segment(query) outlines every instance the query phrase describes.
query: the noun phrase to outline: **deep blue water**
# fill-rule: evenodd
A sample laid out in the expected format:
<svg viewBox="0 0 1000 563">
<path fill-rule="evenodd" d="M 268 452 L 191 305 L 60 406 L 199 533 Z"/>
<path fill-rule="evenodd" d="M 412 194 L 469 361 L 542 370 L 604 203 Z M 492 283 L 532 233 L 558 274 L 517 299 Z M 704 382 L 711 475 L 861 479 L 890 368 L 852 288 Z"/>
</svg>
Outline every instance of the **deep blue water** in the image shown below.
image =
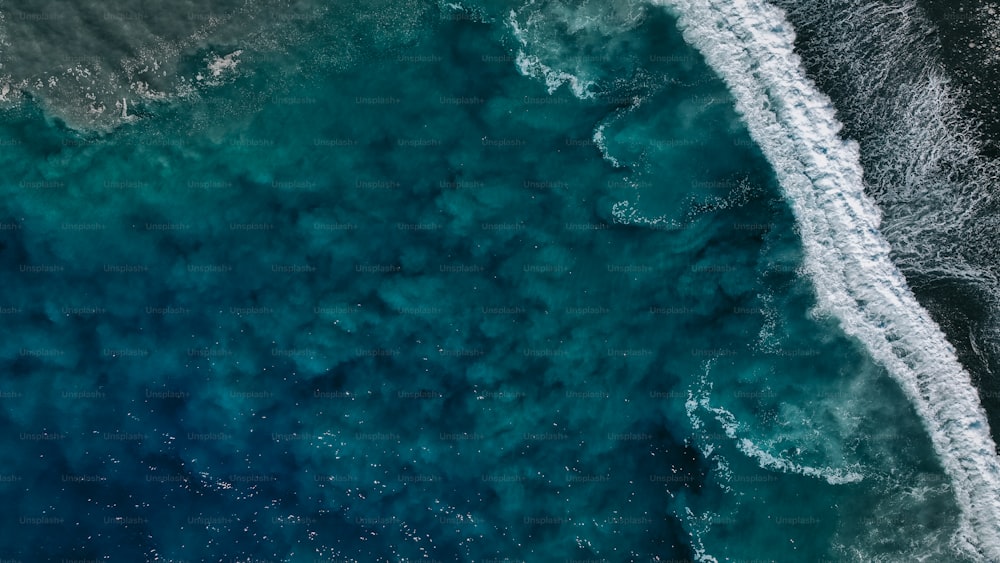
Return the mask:
<svg viewBox="0 0 1000 563">
<path fill-rule="evenodd" d="M 679 33 L 673 12 L 641 3 L 450 6 L 416 2 L 356 7 L 219 6 L 209 11 L 235 15 L 209 35 L 178 40 L 196 17 L 184 8 L 175 22 L 134 7 L 92 20 L 81 7 L 68 22 L 47 7 L 7 11 L 7 39 L 87 21 L 122 33 L 127 59 L 163 67 L 104 75 L 93 99 L 67 69 L 73 56 L 102 65 L 123 55 L 100 41 L 58 48 L 50 67 L 8 59 L 14 92 L 0 119 L 0 328 L 0 502 L 0 561 L 763 561 L 976 560 L 952 545 L 960 508 L 921 418 L 895 382 L 835 318 L 819 313 L 794 215 L 771 166 L 748 133 L 725 83 Z M 165 96 L 143 95 L 136 81 Z"/>
</svg>

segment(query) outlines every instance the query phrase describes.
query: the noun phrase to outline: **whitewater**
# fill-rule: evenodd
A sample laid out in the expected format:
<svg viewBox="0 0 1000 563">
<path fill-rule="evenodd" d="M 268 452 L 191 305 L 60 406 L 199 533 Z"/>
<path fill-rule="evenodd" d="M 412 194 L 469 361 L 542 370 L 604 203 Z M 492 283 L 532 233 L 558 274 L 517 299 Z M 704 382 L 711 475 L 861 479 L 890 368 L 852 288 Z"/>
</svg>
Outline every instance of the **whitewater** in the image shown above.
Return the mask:
<svg viewBox="0 0 1000 563">
<path fill-rule="evenodd" d="M 775 171 L 784 194 L 796 218 L 805 254 L 804 270 L 808 272 L 817 293 L 817 315 L 830 315 L 839 320 L 844 331 L 862 342 L 873 358 L 884 366 L 914 406 L 951 481 L 963 517 L 953 541 L 953 548 L 982 560 L 1000 561 L 1000 464 L 985 413 L 971 379 L 942 332 L 915 298 L 902 274 L 890 258 L 890 247 L 879 231 L 881 213 L 865 193 L 858 144 L 840 138 L 841 127 L 831 101 L 808 78 L 794 47 L 794 33 L 781 10 L 760 0 L 654 0 L 658 4 L 671 9 L 686 40 L 698 49 L 731 90 L 748 130 Z"/>
</svg>

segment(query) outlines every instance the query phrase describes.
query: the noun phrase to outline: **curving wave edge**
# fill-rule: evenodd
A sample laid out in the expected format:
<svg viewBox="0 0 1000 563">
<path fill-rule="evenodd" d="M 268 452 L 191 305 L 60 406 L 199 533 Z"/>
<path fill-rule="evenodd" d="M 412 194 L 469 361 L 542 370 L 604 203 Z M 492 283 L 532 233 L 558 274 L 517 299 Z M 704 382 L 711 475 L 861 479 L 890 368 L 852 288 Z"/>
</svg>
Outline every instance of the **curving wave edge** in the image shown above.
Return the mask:
<svg viewBox="0 0 1000 563">
<path fill-rule="evenodd" d="M 978 559 L 1000 562 L 1000 464 L 984 410 L 969 376 L 943 333 L 914 297 L 900 271 L 890 259 L 890 247 L 879 231 L 881 212 L 865 194 L 858 144 L 839 138 L 841 127 L 831 101 L 809 80 L 794 47 L 794 32 L 781 10 L 762 0 L 653 0 L 672 11 L 686 40 L 701 52 L 708 63 L 726 83 L 736 100 L 736 107 L 751 134 L 774 169 L 783 192 L 794 213 L 804 247 L 805 265 L 817 293 L 818 313 L 834 316 L 847 334 L 857 338 L 899 384 L 921 418 L 942 465 L 951 480 L 955 496 L 963 516 L 952 546 Z"/>
</svg>

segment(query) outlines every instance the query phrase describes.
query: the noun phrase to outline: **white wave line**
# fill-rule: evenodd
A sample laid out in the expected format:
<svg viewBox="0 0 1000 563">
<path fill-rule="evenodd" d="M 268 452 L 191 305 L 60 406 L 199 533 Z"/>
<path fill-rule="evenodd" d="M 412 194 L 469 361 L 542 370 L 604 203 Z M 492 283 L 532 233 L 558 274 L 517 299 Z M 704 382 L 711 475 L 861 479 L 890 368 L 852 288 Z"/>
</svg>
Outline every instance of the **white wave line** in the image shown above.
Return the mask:
<svg viewBox="0 0 1000 563">
<path fill-rule="evenodd" d="M 774 170 L 799 225 L 805 253 L 804 266 L 815 286 L 819 309 L 838 318 L 844 331 L 862 341 L 873 357 L 887 368 L 914 406 L 950 479 L 963 518 L 955 540 L 957 548 L 986 560 L 1000 561 L 1000 465 L 984 411 L 969 377 L 944 335 L 916 300 L 901 273 L 889 258 L 890 247 L 878 230 L 881 214 L 864 192 L 858 145 L 839 139 L 840 126 L 829 98 L 819 92 L 808 78 L 794 49 L 794 35 L 782 12 L 763 0 L 652 0 L 673 9 L 686 40 L 700 50 L 708 62 L 725 81 L 735 97 L 737 110 Z"/>
<path fill-rule="evenodd" d="M 823 480 L 832 485 L 839 485 L 861 482 L 864 478 L 864 474 L 858 464 L 854 464 L 853 469 L 845 468 L 826 468 L 801 465 L 768 452 L 749 439 L 737 436 L 741 426 L 733 414 L 724 408 L 712 406 L 710 399 L 712 384 L 706 380 L 711 368 L 711 362 L 706 367 L 706 372 L 699 384 L 699 396 L 695 397 L 693 391 L 689 390 L 688 399 L 685 404 L 686 411 L 693 428 L 697 431 L 704 427 L 704 422 L 696 413 L 700 408 L 715 415 L 715 419 L 722 427 L 726 435 L 734 444 L 739 451 L 749 458 L 754 459 L 762 469 L 786 473 L 792 473 Z M 703 452 L 708 458 L 712 451 Z"/>
</svg>

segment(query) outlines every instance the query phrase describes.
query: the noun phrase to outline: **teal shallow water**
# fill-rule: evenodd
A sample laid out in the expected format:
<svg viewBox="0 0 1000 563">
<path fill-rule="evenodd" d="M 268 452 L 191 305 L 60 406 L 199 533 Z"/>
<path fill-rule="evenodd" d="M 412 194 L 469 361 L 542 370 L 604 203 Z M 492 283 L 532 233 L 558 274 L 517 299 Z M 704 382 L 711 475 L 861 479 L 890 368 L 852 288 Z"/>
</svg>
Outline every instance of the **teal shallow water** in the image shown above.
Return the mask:
<svg viewBox="0 0 1000 563">
<path fill-rule="evenodd" d="M 296 21 L 306 31 L 283 53 L 231 40 L 245 52 L 233 75 L 187 100 L 135 106 L 140 118 L 103 133 L 74 133 L 30 102 L 5 113 L 0 252 L 3 268 L 3 500 L 13 509 L 0 536 L 0 557 L 19 559 L 374 561 L 602 560 L 891 560 L 906 553 L 946 554 L 957 508 L 919 421 L 899 390 L 829 318 L 816 318 L 811 284 L 798 274 L 802 249 L 773 174 L 740 123 L 728 94 L 663 12 L 631 4 L 609 9 L 549 3 L 518 11 L 511 26 L 506 8 L 454 9 L 420 4 L 398 29 L 361 14 L 343 14 L 336 27 Z M 589 83 L 590 99 L 575 96 L 569 78 L 518 73 L 518 53 Z M 338 59 L 329 37 L 353 24 L 357 49 Z"/>
</svg>

